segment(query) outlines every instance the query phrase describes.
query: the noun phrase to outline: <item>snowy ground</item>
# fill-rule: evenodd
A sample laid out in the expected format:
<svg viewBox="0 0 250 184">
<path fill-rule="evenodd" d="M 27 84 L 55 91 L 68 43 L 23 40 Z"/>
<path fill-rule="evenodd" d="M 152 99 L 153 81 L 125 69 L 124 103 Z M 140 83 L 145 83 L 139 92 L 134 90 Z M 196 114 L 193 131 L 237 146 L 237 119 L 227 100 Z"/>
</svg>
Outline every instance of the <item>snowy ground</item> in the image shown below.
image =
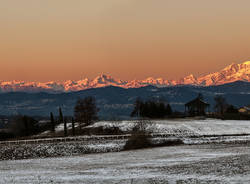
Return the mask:
<svg viewBox="0 0 250 184">
<path fill-rule="evenodd" d="M 73 184 L 78 183 L 94 184 L 98 183 L 109 184 L 129 184 L 131 183 L 136 184 L 143 183 L 147 184 L 176 183 L 180 184 L 185 183 L 250 183 L 250 136 L 240 134 L 250 134 L 250 121 L 228 121 L 210 119 L 204 120 L 184 120 L 173 120 L 153 121 L 151 128 L 154 133 L 159 133 L 170 134 L 182 139 L 188 145 L 121 152 L 111 153 L 87 154 L 80 156 L 69 156 L 58 158 L 32 159 L 8 161 L 0 161 L 0 183 L 26 183 L 69 183 Z M 134 126 L 134 121 L 109 122 L 102 121 L 90 126 L 97 127 L 99 126 L 108 127 L 118 126 L 122 131 L 130 131 Z M 209 137 L 189 137 L 189 136 L 212 135 Z M 99 145 L 93 144 L 93 149 L 97 149 Z M 102 147 L 108 146 L 105 142 Z M 210 143 L 208 144 L 198 145 L 201 143 Z M 74 143 L 66 143 L 72 146 Z M 60 144 L 65 147 L 64 143 Z"/>
<path fill-rule="evenodd" d="M 175 120 L 152 120 L 149 127 L 155 133 L 166 133 L 178 135 L 182 136 L 203 135 L 213 135 L 234 134 L 250 134 L 250 120 L 229 120 L 207 119 L 203 120 L 187 119 L 177 119 Z M 120 128 L 123 131 L 130 131 L 134 127 L 135 121 L 122 121 L 118 122 L 112 121 L 100 121 L 88 127 L 96 127 L 100 126 L 109 127 L 115 126 Z"/>
<path fill-rule="evenodd" d="M 95 184 L 129 184 L 131 183 L 136 184 L 143 183 L 144 184 L 179 183 L 250 183 L 250 144 L 244 144 L 228 145 L 220 144 L 211 144 L 207 145 L 201 145 L 166 147 L 114 153 L 93 154 L 80 156 L 57 158 L 38 159 L 9 161 L 0 161 L 0 183 L 26 183 L 69 183 L 74 184 L 78 183 Z"/>
<path fill-rule="evenodd" d="M 210 135 L 214 135 L 237 134 L 250 134 L 250 120 L 230 120 L 208 119 L 203 120 L 191 119 L 171 119 L 167 120 L 151 120 L 148 127 L 152 133 L 160 133 L 169 134 L 177 136 L 189 136 Z M 97 122 L 92 125 L 86 127 L 88 128 L 105 127 L 103 128 L 117 127 L 124 133 L 131 131 L 135 125 L 135 120 L 128 121 L 124 120 L 125 121 L 101 121 Z M 64 124 L 61 124 L 56 127 L 56 131 L 59 132 L 64 130 Z M 45 131 L 40 135 L 46 135 L 51 131 Z M 68 129 L 71 129 L 71 123 L 67 124 Z M 78 123 L 76 123 L 76 127 L 78 127 Z"/>
</svg>

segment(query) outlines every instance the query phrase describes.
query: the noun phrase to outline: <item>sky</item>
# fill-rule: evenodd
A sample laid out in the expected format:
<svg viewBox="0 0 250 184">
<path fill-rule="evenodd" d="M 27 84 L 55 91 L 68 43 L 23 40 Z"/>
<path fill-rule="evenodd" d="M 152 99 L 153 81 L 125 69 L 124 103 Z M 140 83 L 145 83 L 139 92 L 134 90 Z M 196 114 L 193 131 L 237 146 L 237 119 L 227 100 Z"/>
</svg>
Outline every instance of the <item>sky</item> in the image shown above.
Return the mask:
<svg viewBox="0 0 250 184">
<path fill-rule="evenodd" d="M 250 59 L 250 0 L 244 0 L 144 0 L 21 0 L 0 0 L 0 80 L 54 81 L 61 81 L 69 79 L 76 80 L 87 77 L 92 78 L 102 73 L 108 74 L 124 80 L 141 79 L 148 77 L 162 77 L 168 79 L 177 79 L 190 74 L 198 76 L 217 71 L 232 63 L 241 63 Z"/>
</svg>

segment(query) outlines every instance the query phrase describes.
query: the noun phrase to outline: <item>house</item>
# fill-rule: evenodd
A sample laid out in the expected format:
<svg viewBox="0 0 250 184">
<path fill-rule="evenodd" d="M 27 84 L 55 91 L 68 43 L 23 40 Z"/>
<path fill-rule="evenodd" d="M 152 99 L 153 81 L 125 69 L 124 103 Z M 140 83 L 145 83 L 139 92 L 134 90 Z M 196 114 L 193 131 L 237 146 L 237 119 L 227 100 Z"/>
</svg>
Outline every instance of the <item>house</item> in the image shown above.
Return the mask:
<svg viewBox="0 0 250 184">
<path fill-rule="evenodd" d="M 193 116 L 200 116 L 205 115 L 209 108 L 210 104 L 207 103 L 203 101 L 203 100 L 199 95 L 198 97 L 191 101 L 185 104 L 185 113 L 188 113 L 188 115 Z"/>
<path fill-rule="evenodd" d="M 250 104 L 249 106 L 245 106 L 238 109 L 239 113 L 250 115 Z"/>
</svg>

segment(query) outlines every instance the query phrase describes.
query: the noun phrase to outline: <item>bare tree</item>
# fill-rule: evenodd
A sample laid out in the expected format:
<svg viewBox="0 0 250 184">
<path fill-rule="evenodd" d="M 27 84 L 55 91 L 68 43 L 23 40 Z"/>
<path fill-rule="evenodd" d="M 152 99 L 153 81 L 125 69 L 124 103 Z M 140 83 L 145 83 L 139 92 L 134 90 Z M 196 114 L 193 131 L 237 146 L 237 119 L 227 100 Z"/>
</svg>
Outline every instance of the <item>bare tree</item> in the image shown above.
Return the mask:
<svg viewBox="0 0 250 184">
<path fill-rule="evenodd" d="M 54 132 L 55 132 L 55 123 L 53 113 L 51 111 L 50 115 L 51 127 L 51 131 Z"/>
<path fill-rule="evenodd" d="M 152 145 L 151 139 L 151 135 L 149 135 L 153 132 L 154 128 L 154 124 L 150 121 L 141 119 L 136 121 L 131 133 L 131 136 L 127 141 L 124 147 L 125 150 L 136 149 L 151 147 Z"/>
<path fill-rule="evenodd" d="M 216 112 L 221 115 L 223 115 L 226 110 L 228 106 L 228 105 L 225 98 L 223 96 L 217 95 L 219 96 L 215 96 L 214 101 L 215 99 L 215 104 L 214 109 L 215 107 L 215 112 Z"/>
<path fill-rule="evenodd" d="M 72 118 L 72 135 L 75 136 L 75 121 L 73 117 Z"/>
<path fill-rule="evenodd" d="M 14 117 L 11 121 L 9 125 L 10 132 L 14 134 L 14 135 L 18 137 L 21 136 L 27 136 L 36 134 L 39 130 L 39 128 L 37 126 L 37 121 L 34 119 L 32 117 L 19 115 L 19 116 Z"/>
<path fill-rule="evenodd" d="M 66 137 L 68 135 L 67 130 L 67 119 L 65 117 L 63 123 L 64 121 L 64 136 Z"/>
<path fill-rule="evenodd" d="M 63 123 L 63 116 L 62 111 L 60 106 L 59 109 L 59 122 L 60 124 Z"/>
<path fill-rule="evenodd" d="M 172 110 L 171 105 L 165 102 L 167 101 L 162 98 L 151 98 L 150 100 L 144 101 L 143 101 L 138 98 L 137 98 L 134 104 L 134 108 L 132 112 L 131 113 L 131 117 L 140 117 L 154 119 L 154 118 L 158 119 L 159 118 L 163 118 L 172 114 Z"/>
<path fill-rule="evenodd" d="M 67 134 L 67 123 L 66 118 L 63 117 L 62 109 L 60 107 L 59 110 L 59 121 L 60 125 L 62 122 L 64 125 L 64 135 L 66 138 Z"/>
<path fill-rule="evenodd" d="M 87 126 L 91 124 L 95 121 L 98 120 L 98 112 L 99 110 L 96 105 L 96 101 L 94 97 L 88 96 L 90 97 L 86 97 L 83 99 L 78 99 L 75 106 L 74 111 L 75 120 L 79 123 L 79 127 L 81 130 L 82 125 Z"/>
<path fill-rule="evenodd" d="M 143 101 L 138 97 L 137 97 L 135 102 L 134 105 L 134 109 L 131 113 L 131 117 L 140 117 L 141 115 L 141 107 L 143 103 Z"/>
</svg>

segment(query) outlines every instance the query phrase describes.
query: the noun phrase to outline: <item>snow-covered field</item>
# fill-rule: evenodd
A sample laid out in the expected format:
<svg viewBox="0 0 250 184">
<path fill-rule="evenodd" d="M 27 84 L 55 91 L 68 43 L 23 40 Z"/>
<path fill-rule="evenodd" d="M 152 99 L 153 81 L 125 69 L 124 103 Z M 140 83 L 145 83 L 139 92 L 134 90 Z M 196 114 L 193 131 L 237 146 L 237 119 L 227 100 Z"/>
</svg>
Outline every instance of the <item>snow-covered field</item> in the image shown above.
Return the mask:
<svg viewBox="0 0 250 184">
<path fill-rule="evenodd" d="M 248 120 L 242 121 L 244 120 L 229 120 L 207 119 L 203 120 L 187 119 L 177 119 L 175 120 L 152 120 L 148 128 L 155 133 L 161 133 L 172 134 L 181 136 L 204 135 L 215 135 L 236 134 L 250 134 L 250 121 Z M 123 131 L 130 131 L 134 127 L 135 121 L 100 121 L 89 127 L 99 127 L 97 126 L 110 127 L 115 126 L 120 128 Z"/>
<path fill-rule="evenodd" d="M 229 143 L 246 141 L 250 141 L 250 120 L 230 120 L 208 119 L 170 119 L 168 120 L 155 120 L 145 121 L 142 123 L 148 124 L 147 128 L 149 132 L 153 134 L 158 136 L 159 134 L 170 135 L 169 139 L 176 138 L 180 139 L 186 144 L 193 144 L 216 143 Z M 125 133 L 130 134 L 137 121 L 133 120 L 131 121 L 100 121 L 93 124 L 94 125 L 87 126 L 87 128 L 95 128 L 102 127 L 105 129 L 110 129 L 116 127 L 120 130 Z M 61 123 L 56 129 L 56 131 L 63 131 L 64 126 Z M 69 123 L 68 127 L 70 130 L 71 126 Z M 163 139 L 166 140 L 166 138 Z"/>
<path fill-rule="evenodd" d="M 149 124 L 148 129 L 153 133 L 160 133 L 167 134 L 184 137 L 187 136 L 213 135 L 239 134 L 250 134 L 250 120 L 229 120 L 209 119 L 205 119 L 199 120 L 190 118 L 192 119 L 182 119 L 156 120 L 144 121 Z M 135 120 L 128 121 L 124 120 L 125 121 L 100 121 L 86 127 L 89 128 L 94 127 L 92 128 L 102 127 L 106 128 L 117 127 L 123 132 L 131 132 L 137 121 Z M 64 130 L 64 124 L 61 124 L 56 127 L 56 131 L 59 132 Z M 45 135 L 51 131 L 46 131 L 40 135 Z M 71 129 L 71 123 L 67 124 L 68 129 Z M 76 127 L 78 127 L 78 123 L 76 123 Z"/>
<path fill-rule="evenodd" d="M 245 134 L 250 134 L 250 121 L 238 121 L 236 120 L 228 121 L 210 119 L 204 120 L 184 120 L 171 120 L 153 121 L 148 128 L 155 133 L 161 133 L 175 135 L 176 137 L 171 136 L 166 138 L 181 138 L 185 143 L 190 145 L 174 146 L 140 150 L 111 153 L 88 154 L 79 155 L 75 148 L 82 150 L 91 149 L 107 148 L 107 147 L 120 149 L 124 142 L 120 143 L 119 140 L 115 144 L 111 142 L 97 143 L 92 143 L 88 145 L 82 142 L 82 147 L 78 145 L 74 146 L 75 143 L 57 143 L 52 147 L 61 148 L 56 153 L 64 155 L 64 157 L 58 158 L 52 158 L 5 161 L 0 161 L 0 183 L 40 183 L 84 183 L 88 184 L 101 183 L 105 184 L 124 183 L 142 184 L 181 183 L 250 183 L 250 136 Z M 136 121 L 122 121 L 118 122 L 100 121 L 90 127 L 119 127 L 123 132 L 130 131 L 134 126 Z M 66 150 L 72 150 L 67 154 L 63 154 Z M 211 135 L 208 137 L 198 137 L 203 135 Z M 201 145 L 199 143 L 211 143 Z M 162 138 L 157 138 L 158 141 Z"/>
<path fill-rule="evenodd" d="M 139 184 L 186 183 L 250 183 L 250 145 L 225 145 L 221 144 L 217 145 L 201 145 L 166 147 L 123 152 L 95 154 L 58 158 L 35 159 L 27 160 L 5 161 L 0 161 L 0 183 L 17 183 L 33 184 L 48 183 L 69 183 L 74 184 L 78 183 L 95 184 L 135 184 Z"/>
</svg>

